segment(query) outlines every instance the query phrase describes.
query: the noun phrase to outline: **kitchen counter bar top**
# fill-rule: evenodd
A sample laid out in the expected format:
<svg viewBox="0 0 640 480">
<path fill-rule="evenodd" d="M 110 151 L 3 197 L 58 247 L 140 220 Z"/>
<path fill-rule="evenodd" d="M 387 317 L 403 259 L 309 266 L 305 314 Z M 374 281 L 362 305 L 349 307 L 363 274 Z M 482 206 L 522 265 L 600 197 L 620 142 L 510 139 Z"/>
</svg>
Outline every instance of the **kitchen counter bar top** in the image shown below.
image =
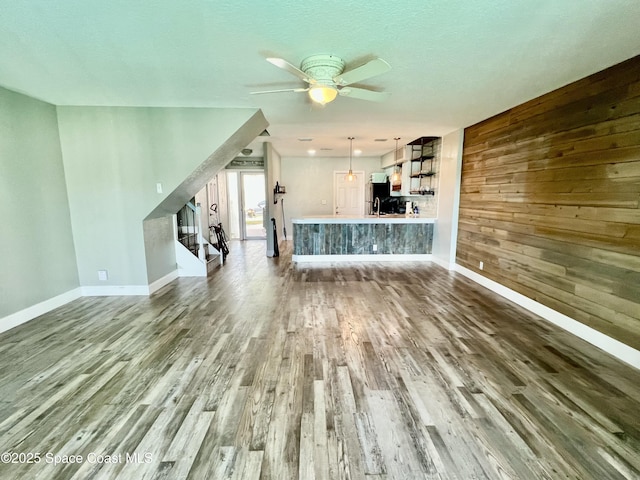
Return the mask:
<svg viewBox="0 0 640 480">
<path fill-rule="evenodd" d="M 292 219 L 292 224 L 380 224 L 378 223 L 389 224 L 420 223 L 435 223 L 436 218 L 418 217 L 407 217 L 404 215 L 382 215 L 379 217 L 375 215 L 354 216 L 344 215 L 319 215 L 319 216 L 296 218 Z"/>
</svg>

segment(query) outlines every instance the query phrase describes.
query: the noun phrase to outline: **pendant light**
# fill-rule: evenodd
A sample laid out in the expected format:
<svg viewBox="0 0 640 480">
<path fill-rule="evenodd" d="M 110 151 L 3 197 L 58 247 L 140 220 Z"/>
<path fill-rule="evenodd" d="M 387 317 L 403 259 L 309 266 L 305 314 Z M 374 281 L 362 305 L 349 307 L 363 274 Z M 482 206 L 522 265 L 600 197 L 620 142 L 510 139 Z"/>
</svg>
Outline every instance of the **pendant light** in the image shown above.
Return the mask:
<svg viewBox="0 0 640 480">
<path fill-rule="evenodd" d="M 350 141 L 349 163 L 349 169 L 348 173 L 345 177 L 345 180 L 352 182 L 356 180 L 356 176 L 357 175 L 353 174 L 352 167 L 352 146 L 354 138 L 355 137 L 347 137 Z"/>
<path fill-rule="evenodd" d="M 394 185 L 399 184 L 401 181 L 401 175 L 398 169 L 398 163 L 397 165 L 398 155 L 398 142 L 400 139 L 400 137 L 395 137 L 394 139 L 396 143 L 395 142 L 394 159 L 394 169 L 393 174 L 391 178 L 391 184 Z"/>
</svg>

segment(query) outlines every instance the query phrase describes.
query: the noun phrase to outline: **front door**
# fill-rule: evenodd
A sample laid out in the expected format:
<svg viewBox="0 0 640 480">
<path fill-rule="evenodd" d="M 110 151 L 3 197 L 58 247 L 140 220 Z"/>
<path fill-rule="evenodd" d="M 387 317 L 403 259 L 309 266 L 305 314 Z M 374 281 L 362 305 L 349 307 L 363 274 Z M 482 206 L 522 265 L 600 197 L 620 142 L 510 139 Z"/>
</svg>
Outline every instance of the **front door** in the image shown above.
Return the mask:
<svg viewBox="0 0 640 480">
<path fill-rule="evenodd" d="M 266 205 L 265 184 L 265 177 L 263 172 L 241 172 L 241 202 L 243 212 L 241 226 L 242 227 L 243 239 L 266 239 L 266 231 L 263 218 Z"/>
<path fill-rule="evenodd" d="M 344 171 L 334 171 L 334 213 L 337 215 L 364 215 L 365 211 L 365 205 L 364 172 L 360 171 L 354 172 L 356 176 L 356 180 L 349 181 L 345 178 L 348 172 Z"/>
</svg>

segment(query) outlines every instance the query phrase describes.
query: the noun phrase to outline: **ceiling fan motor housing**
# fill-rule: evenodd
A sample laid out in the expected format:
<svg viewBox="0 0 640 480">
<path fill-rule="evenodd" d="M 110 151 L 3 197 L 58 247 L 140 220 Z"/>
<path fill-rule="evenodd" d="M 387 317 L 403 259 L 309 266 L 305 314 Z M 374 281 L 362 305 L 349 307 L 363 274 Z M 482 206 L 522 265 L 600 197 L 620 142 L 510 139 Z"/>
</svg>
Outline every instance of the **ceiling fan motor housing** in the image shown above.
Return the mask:
<svg viewBox="0 0 640 480">
<path fill-rule="evenodd" d="M 305 58 L 301 63 L 301 70 L 311 78 L 315 79 L 318 84 L 333 86 L 335 86 L 335 82 L 333 79 L 344 71 L 345 65 L 345 61 L 338 57 L 326 54 L 320 54 Z"/>
</svg>

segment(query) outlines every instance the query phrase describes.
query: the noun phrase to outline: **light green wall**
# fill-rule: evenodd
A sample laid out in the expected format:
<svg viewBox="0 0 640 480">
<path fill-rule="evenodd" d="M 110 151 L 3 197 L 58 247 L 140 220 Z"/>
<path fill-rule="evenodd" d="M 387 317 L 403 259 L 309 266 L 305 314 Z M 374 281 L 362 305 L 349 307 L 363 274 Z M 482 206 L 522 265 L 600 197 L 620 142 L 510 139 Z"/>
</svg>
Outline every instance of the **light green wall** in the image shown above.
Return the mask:
<svg viewBox="0 0 640 480">
<path fill-rule="evenodd" d="M 305 216 L 322 215 L 333 215 L 333 172 L 349 170 L 349 158 L 339 157 L 281 157 L 281 176 L 280 183 L 286 187 L 285 202 L 285 214 L 287 225 L 288 239 L 291 240 L 293 231 L 291 219 Z M 353 172 L 364 171 L 365 197 L 368 196 L 368 184 L 371 173 L 382 171 L 380 165 L 380 157 L 356 157 L 352 159 Z M 323 199 L 327 204 L 322 204 Z M 278 227 L 279 233 L 282 228 Z M 364 205 L 367 210 L 368 205 Z"/>
<path fill-rule="evenodd" d="M 174 216 L 164 216 L 164 217 L 147 220 L 143 223 L 146 259 L 147 277 L 151 283 L 161 278 L 176 269 L 174 230 Z"/>
<path fill-rule="evenodd" d="M 60 147 L 55 106 L 0 88 L 0 219 L 1 224 L 0 245 L 0 318 L 72 290 L 79 286 L 61 151 Z"/>
<path fill-rule="evenodd" d="M 236 145 L 247 137 L 246 144 L 266 127 L 266 121 L 252 126 L 252 132 L 239 135 L 239 131 L 256 116 L 256 109 L 74 107 L 58 107 L 58 119 L 81 286 L 135 286 L 146 285 L 167 274 L 176 262 L 166 258 L 168 229 L 163 221 L 143 226 L 144 218 L 161 218 L 175 212 L 221 167 L 241 150 Z M 145 257 L 145 233 L 153 236 L 154 248 L 149 259 Z M 107 270 L 110 278 L 105 282 L 98 281 L 97 270 Z M 156 183 L 162 183 L 163 194 L 156 193 Z"/>
</svg>

